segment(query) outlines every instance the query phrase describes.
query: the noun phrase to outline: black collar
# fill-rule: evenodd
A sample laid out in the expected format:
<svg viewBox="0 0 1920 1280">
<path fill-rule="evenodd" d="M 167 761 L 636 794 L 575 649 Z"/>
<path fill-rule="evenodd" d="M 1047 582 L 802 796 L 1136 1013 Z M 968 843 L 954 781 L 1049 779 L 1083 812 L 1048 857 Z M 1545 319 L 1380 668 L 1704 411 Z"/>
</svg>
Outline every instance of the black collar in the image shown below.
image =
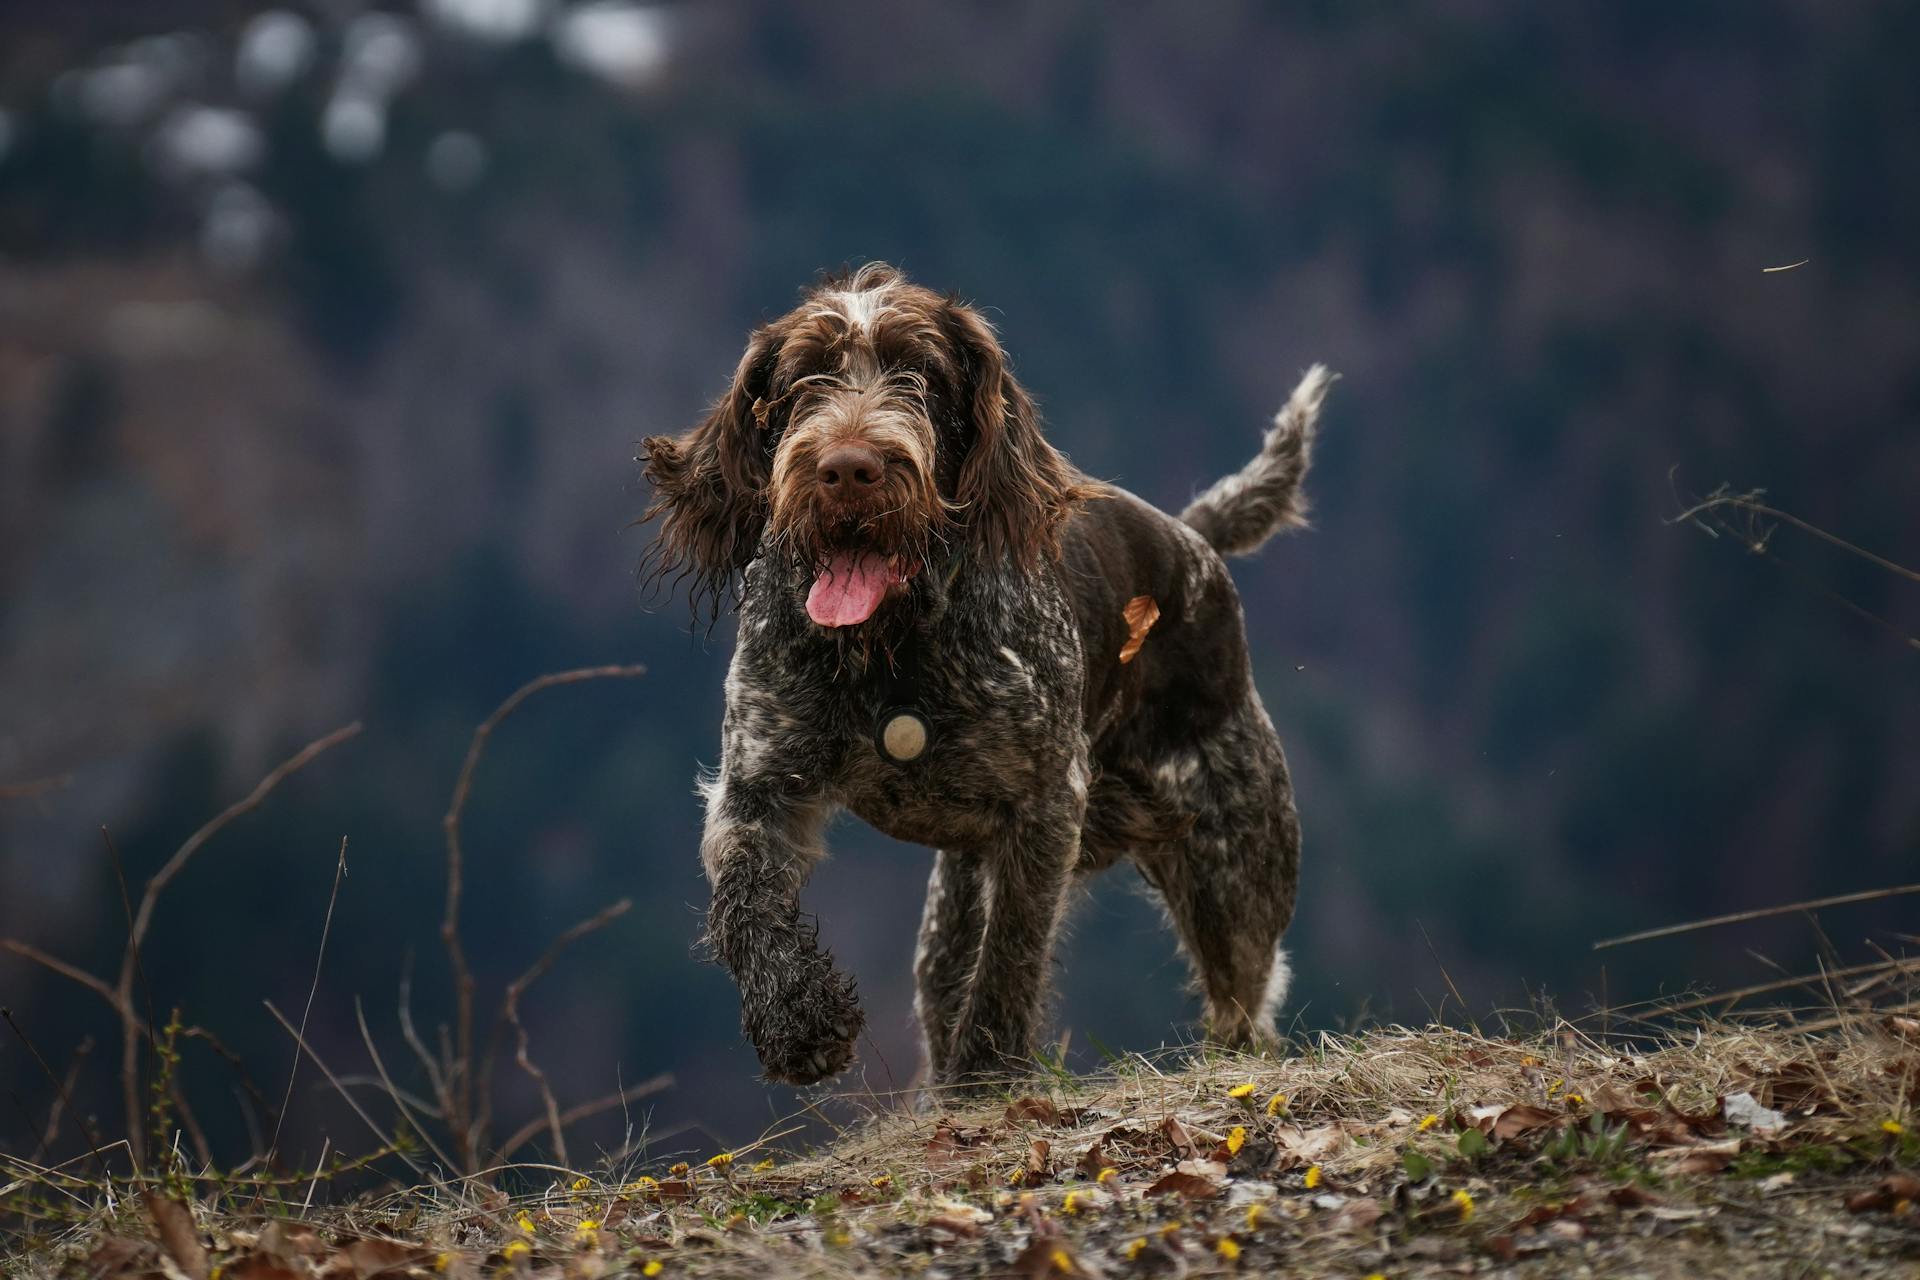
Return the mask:
<svg viewBox="0 0 1920 1280">
<path fill-rule="evenodd" d="M 872 738 L 875 748 L 883 758 L 899 766 L 910 765 L 924 756 L 933 743 L 933 726 L 923 704 L 921 645 L 917 623 L 911 620 L 899 644 L 888 656 L 890 660 L 883 674 L 881 706 L 874 723 Z"/>
</svg>

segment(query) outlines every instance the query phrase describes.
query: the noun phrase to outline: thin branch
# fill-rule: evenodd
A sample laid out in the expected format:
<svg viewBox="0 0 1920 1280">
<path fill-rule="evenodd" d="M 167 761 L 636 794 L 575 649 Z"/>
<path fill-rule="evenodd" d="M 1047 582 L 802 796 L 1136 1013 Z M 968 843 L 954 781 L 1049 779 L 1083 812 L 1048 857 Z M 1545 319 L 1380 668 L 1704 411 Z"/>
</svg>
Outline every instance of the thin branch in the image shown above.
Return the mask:
<svg viewBox="0 0 1920 1280">
<path fill-rule="evenodd" d="M 1599 941 L 1593 944 L 1592 949 L 1597 950 L 1671 936 L 1718 926 L 1741 923 L 1811 910 L 1878 900 L 1920 892 L 1920 883 L 1903 886 L 1832 896 L 1773 907 L 1734 913 L 1649 930 Z"/>
<path fill-rule="evenodd" d="M 1765 490 L 1754 490 L 1740 494 L 1727 493 L 1724 488 L 1666 520 L 1670 524 L 1694 522 L 1700 515 L 1726 507 L 1731 507 L 1748 513 L 1782 521 L 1800 530 L 1861 558 L 1889 572 L 1913 582 L 1920 583 L 1920 573 L 1863 548 L 1785 511 L 1770 506 L 1759 500 Z"/>
<path fill-rule="evenodd" d="M 65 1106 L 75 1087 L 86 1059 L 96 1043 L 91 1035 L 86 1035 L 79 1043 L 71 1060 L 64 1080 L 57 1089 L 40 1140 L 30 1160 L 37 1161 L 50 1152 L 58 1136 Z"/>
<path fill-rule="evenodd" d="M 386 1149 L 390 1149 L 421 1177 L 432 1181 L 429 1174 L 388 1136 L 350 1093 L 306 1040 L 302 1031 L 298 1030 L 269 999 L 263 1002 L 268 1011 L 293 1038 L 297 1046 L 314 1064 L 355 1113 Z"/>
<path fill-rule="evenodd" d="M 556 1119 L 562 1129 L 582 1120 L 672 1087 L 676 1081 L 670 1073 L 662 1073 L 612 1094 L 580 1104 L 561 1112 Z M 504 1160 L 551 1125 L 552 1120 L 543 1117 L 530 1121 L 510 1137 L 499 1149 L 499 1156 Z"/>
<path fill-rule="evenodd" d="M 401 1092 L 394 1084 L 387 1072 L 367 1025 L 361 1002 L 357 996 L 354 1001 L 357 1022 L 366 1048 L 378 1074 L 381 1083 L 404 1119 L 420 1136 L 434 1156 L 450 1171 L 454 1164 L 433 1139 L 429 1131 L 413 1113 Z"/>
<path fill-rule="evenodd" d="M 304 1034 L 320 981 L 326 946 L 341 884 L 347 872 L 345 857 L 349 839 L 343 835 L 338 851 L 336 869 L 325 914 L 309 992 L 303 1010 L 297 1042 L 304 1045 Z M 297 1050 L 289 1072 L 289 1080 L 268 1148 L 265 1163 L 270 1168 L 274 1160 L 284 1118 L 292 1099 L 301 1054 Z"/>
<path fill-rule="evenodd" d="M 473 978 L 459 934 L 459 912 L 463 889 L 464 855 L 461 840 L 461 818 L 471 790 L 474 774 L 495 729 L 527 699 L 548 688 L 602 678 L 634 678 L 645 674 L 645 668 L 637 665 L 613 665 L 551 673 L 526 683 L 504 701 L 475 729 L 443 819 L 447 857 L 445 907 L 441 931 L 455 990 L 457 1047 L 447 1064 L 448 1121 L 463 1160 L 462 1170 L 473 1171 L 479 1138 L 474 1126 L 473 1037 Z"/>
<path fill-rule="evenodd" d="M 631 900 L 623 898 L 587 919 L 577 923 L 558 936 L 543 955 L 526 971 L 506 987 L 502 1008 L 503 1016 L 512 1027 L 517 1038 L 516 1063 L 535 1081 L 542 1099 L 556 1159 L 564 1166 L 568 1161 L 559 1109 L 545 1074 L 530 1058 L 529 1036 L 518 1012 L 518 1000 L 532 984 L 551 970 L 561 954 L 575 942 L 606 927 L 631 909 Z"/>
<path fill-rule="evenodd" d="M 1663 1016 L 1716 1005 L 1731 1005 L 1755 996 L 1812 985 L 1820 981 L 1822 974 L 1794 976 L 1752 985 L 1720 993 L 1700 996 L 1669 1004 L 1657 999 L 1621 1007 L 1622 1011 L 1646 1007 L 1651 1015 Z M 1886 971 L 1904 971 L 1920 966 L 1920 958 L 1865 963 L 1833 970 L 1823 976 L 1830 978 L 1844 978 L 1876 973 L 1894 976 Z"/>
</svg>

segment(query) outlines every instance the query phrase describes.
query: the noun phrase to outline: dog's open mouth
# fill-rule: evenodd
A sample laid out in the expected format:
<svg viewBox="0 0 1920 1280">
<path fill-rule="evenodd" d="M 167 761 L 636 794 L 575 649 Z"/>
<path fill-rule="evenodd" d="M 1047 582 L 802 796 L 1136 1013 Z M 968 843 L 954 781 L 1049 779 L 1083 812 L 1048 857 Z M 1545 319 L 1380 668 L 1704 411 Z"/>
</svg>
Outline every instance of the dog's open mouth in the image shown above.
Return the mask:
<svg viewBox="0 0 1920 1280">
<path fill-rule="evenodd" d="M 905 583 L 908 576 L 899 556 L 884 556 L 871 550 L 844 550 L 831 553 L 819 565 L 806 604 L 809 617 L 818 625 L 831 628 L 857 625 L 869 619 L 879 607 L 890 590 Z"/>
</svg>

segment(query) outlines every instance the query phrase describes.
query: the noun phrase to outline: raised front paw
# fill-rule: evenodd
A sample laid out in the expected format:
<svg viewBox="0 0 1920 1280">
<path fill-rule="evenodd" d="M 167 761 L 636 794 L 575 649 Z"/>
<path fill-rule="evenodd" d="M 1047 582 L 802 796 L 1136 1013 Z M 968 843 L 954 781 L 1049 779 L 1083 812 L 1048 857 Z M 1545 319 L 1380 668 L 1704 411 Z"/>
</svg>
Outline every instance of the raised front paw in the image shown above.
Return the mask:
<svg viewBox="0 0 1920 1280">
<path fill-rule="evenodd" d="M 768 1080 L 807 1086 L 840 1074 L 852 1061 L 856 1040 L 865 1023 L 851 978 L 833 969 L 823 957 L 818 965 L 801 965 L 775 990 L 760 998 L 749 996 L 744 1003 L 743 1022 L 747 1037 L 754 1044 Z"/>
</svg>

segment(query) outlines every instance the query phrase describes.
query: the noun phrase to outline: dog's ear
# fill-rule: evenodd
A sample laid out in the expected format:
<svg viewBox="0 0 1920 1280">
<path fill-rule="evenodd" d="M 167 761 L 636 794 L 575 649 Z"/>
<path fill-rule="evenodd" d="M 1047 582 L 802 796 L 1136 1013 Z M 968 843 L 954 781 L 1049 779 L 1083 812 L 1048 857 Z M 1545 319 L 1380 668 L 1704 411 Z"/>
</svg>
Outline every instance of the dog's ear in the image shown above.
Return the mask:
<svg viewBox="0 0 1920 1280">
<path fill-rule="evenodd" d="M 730 387 L 702 422 L 678 437 L 656 436 L 643 440 L 644 473 L 655 494 L 641 521 L 661 521 L 649 554 L 654 578 L 675 572 L 694 578 L 693 599 L 709 596 L 716 611 L 728 592 L 732 578 L 754 558 L 766 522 L 770 448 L 761 423 L 779 344 L 775 335 L 765 327 L 753 333 Z"/>
<path fill-rule="evenodd" d="M 1004 353 L 990 325 L 973 309 L 951 298 L 944 309 L 943 324 L 960 360 L 957 376 L 968 445 L 957 476 L 955 497 L 961 508 L 960 517 L 978 551 L 993 562 L 1005 556 L 1028 568 L 1043 556 L 1058 554 L 1060 525 L 1079 503 L 1098 492 L 1043 436 L 1034 403 L 1007 368 Z"/>
</svg>

